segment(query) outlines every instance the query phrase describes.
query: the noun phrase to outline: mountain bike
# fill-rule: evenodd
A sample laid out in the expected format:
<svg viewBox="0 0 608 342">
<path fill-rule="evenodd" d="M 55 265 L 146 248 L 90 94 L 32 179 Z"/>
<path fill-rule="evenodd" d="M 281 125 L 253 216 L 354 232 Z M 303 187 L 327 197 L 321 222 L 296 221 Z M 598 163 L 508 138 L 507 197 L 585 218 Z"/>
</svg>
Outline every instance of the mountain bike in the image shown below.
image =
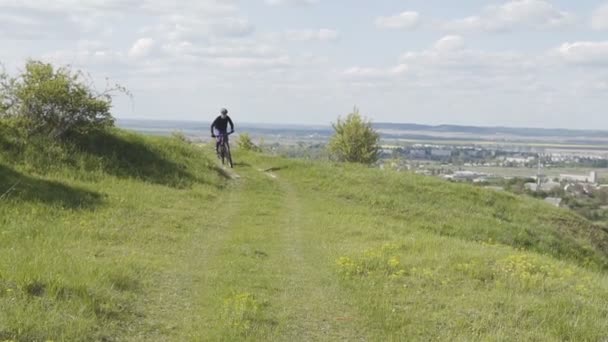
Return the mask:
<svg viewBox="0 0 608 342">
<path fill-rule="evenodd" d="M 220 143 L 219 144 L 219 156 L 223 165 L 224 165 L 228 164 L 232 169 L 233 167 L 233 163 L 230 149 L 228 136 L 234 132 L 229 132 L 231 133 L 221 133 L 217 134 Z"/>
</svg>

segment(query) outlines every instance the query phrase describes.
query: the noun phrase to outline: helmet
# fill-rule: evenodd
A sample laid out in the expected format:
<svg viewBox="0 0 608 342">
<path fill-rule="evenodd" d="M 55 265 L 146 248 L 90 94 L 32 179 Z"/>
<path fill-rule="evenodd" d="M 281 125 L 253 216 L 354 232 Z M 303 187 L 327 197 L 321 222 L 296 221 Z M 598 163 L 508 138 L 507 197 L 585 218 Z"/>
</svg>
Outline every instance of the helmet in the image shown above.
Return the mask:
<svg viewBox="0 0 608 342">
<path fill-rule="evenodd" d="M 221 113 L 222 115 L 226 115 L 228 114 L 228 110 L 224 108 L 221 109 Z"/>
</svg>

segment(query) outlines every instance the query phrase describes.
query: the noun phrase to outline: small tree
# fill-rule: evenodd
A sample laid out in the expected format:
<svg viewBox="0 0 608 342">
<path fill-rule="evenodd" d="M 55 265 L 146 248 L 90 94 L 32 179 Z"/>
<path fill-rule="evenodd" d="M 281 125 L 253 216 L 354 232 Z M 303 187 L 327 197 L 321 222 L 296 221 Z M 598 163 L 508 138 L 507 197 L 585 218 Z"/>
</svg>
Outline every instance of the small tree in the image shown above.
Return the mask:
<svg viewBox="0 0 608 342">
<path fill-rule="evenodd" d="M 69 67 L 55 68 L 50 64 L 34 61 L 30 61 L 26 64 L 25 71 L 15 78 L 10 78 L 4 72 L 0 77 L 0 117 L 11 117 L 16 118 L 23 122 L 30 134 L 43 134 L 53 138 L 62 138 L 69 132 L 84 132 L 92 128 L 100 128 L 114 125 L 114 120 L 110 112 L 112 101 L 112 94 L 115 90 L 129 94 L 123 87 L 117 86 L 98 93 L 92 89 L 92 83 L 79 71 L 72 71 Z"/>
<path fill-rule="evenodd" d="M 342 120 L 340 116 L 336 123 L 332 123 L 335 133 L 329 144 L 329 149 L 331 154 L 340 161 L 351 162 L 366 164 L 372 164 L 378 160 L 379 152 L 380 148 L 379 143 L 380 136 L 372 127 L 371 122 L 365 119 L 360 115 L 359 110 L 355 107 L 352 113 L 347 115 L 346 119 Z"/>
<path fill-rule="evenodd" d="M 251 137 L 246 133 L 241 133 L 238 142 L 238 147 L 241 149 L 248 151 L 252 151 L 259 152 L 261 151 L 260 147 L 256 146 L 251 139 Z"/>
</svg>

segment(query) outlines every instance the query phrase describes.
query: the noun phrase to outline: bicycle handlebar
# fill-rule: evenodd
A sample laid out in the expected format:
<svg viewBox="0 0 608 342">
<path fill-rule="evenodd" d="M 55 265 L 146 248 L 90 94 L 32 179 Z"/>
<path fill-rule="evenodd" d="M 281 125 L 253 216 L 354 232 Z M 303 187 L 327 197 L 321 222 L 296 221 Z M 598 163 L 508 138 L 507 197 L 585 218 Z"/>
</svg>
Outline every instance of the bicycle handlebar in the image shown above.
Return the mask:
<svg viewBox="0 0 608 342">
<path fill-rule="evenodd" d="M 212 136 L 217 137 L 224 136 L 228 136 L 234 133 L 235 133 L 235 131 L 231 131 L 231 132 L 222 133 L 218 133 L 218 134 L 213 133 Z"/>
</svg>

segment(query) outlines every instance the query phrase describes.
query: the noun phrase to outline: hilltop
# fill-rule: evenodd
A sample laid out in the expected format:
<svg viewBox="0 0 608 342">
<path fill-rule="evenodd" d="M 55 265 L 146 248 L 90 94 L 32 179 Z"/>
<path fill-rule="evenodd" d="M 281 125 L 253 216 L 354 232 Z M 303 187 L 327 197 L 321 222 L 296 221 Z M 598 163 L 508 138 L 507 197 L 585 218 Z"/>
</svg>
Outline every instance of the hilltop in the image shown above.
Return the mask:
<svg viewBox="0 0 608 342">
<path fill-rule="evenodd" d="M 591 130 L 556 128 L 511 127 L 497 126 L 492 127 L 476 126 L 452 125 L 428 125 L 404 123 L 377 123 L 374 128 L 381 129 L 387 129 L 411 131 L 421 131 L 441 133 L 467 133 L 475 135 L 484 135 L 493 136 L 506 135 L 520 137 L 541 137 L 578 138 L 582 137 L 591 138 L 608 138 L 608 131 L 602 130 Z"/>
<path fill-rule="evenodd" d="M 210 147 L 190 144 L 181 137 L 152 137 L 116 130 L 74 137 L 67 143 L 32 142 L 25 145 L 11 128 L 0 123 L 0 327 L 0 340 L 108 340 L 402 340 L 604 340 L 608 330 L 608 232 L 575 214 L 532 199 L 414 175 L 343 164 L 298 161 L 235 151 L 236 167 L 230 174 L 218 167 Z"/>
</svg>

